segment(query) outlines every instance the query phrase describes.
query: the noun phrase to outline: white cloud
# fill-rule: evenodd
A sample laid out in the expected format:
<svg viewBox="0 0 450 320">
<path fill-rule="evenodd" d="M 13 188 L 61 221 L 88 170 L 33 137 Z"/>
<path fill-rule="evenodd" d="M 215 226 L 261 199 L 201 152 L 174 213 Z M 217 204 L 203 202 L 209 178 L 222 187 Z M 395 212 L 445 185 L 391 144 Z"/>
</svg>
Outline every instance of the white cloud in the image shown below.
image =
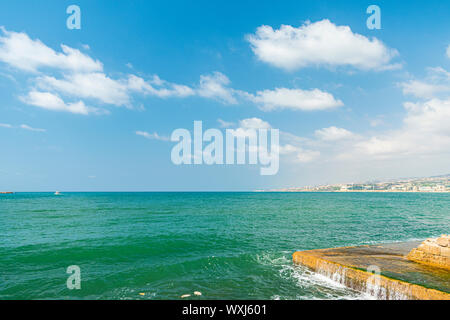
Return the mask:
<svg viewBox="0 0 450 320">
<path fill-rule="evenodd" d="M 161 79 L 156 75 L 154 75 L 152 80 L 146 82 L 143 78 L 133 75 L 129 75 L 128 79 L 127 88 L 132 91 L 138 92 L 151 95 L 156 96 L 160 98 L 177 97 L 186 97 L 194 95 L 195 91 L 191 88 L 187 86 L 178 84 L 171 83 Z"/>
<path fill-rule="evenodd" d="M 96 71 L 100 71 L 104 68 L 101 63 L 82 53 L 78 50 L 65 45 L 61 45 L 62 52 L 57 52 L 47 46 L 39 40 L 33 40 L 25 33 L 20 33 L 8 31 L 2 26 L 1 29 L 3 36 L 0 36 L 0 60 L 15 68 L 31 72 L 35 72 L 42 68 L 54 68 L 82 72 Z"/>
<path fill-rule="evenodd" d="M 30 91 L 27 96 L 21 97 L 21 100 L 26 103 L 34 106 L 53 111 L 57 111 L 68 112 L 76 114 L 87 115 L 91 113 L 106 113 L 107 111 L 95 108 L 88 107 L 81 101 L 73 103 L 66 103 L 58 96 L 54 94 L 48 92 Z"/>
<path fill-rule="evenodd" d="M 385 157 L 392 157 L 408 155 L 421 155 L 440 154 L 450 149 L 450 100 L 432 99 L 424 102 L 414 103 L 409 102 L 404 104 L 405 109 L 407 113 L 404 119 L 402 128 L 396 130 L 372 137 L 355 145 L 364 153 L 370 155 L 377 155 Z"/>
<path fill-rule="evenodd" d="M 240 120 L 238 123 L 239 123 L 238 127 L 234 129 L 230 129 L 234 136 L 239 137 L 253 137 L 257 136 L 257 130 L 260 129 L 270 129 L 271 127 L 269 123 L 259 118 L 253 117 L 255 118 L 249 118 Z"/>
<path fill-rule="evenodd" d="M 25 124 L 20 125 L 20 128 L 23 129 L 30 131 L 39 132 L 46 132 L 46 130 L 45 129 L 35 128 L 29 126 Z"/>
<path fill-rule="evenodd" d="M 64 79 L 57 79 L 53 77 L 47 76 L 37 78 L 36 81 L 39 88 L 53 91 L 82 99 L 93 99 L 105 104 L 109 104 L 117 106 L 126 106 L 131 107 L 132 93 L 135 92 L 143 94 L 156 96 L 160 98 L 177 97 L 185 97 L 194 95 L 194 90 L 186 86 L 170 83 L 161 79 L 155 75 L 152 81 L 147 81 L 140 77 L 133 75 L 129 75 L 127 79 L 114 80 L 103 73 L 75 73 L 66 75 L 65 74 Z"/>
<path fill-rule="evenodd" d="M 408 95 L 412 95 L 416 97 L 423 98 L 428 98 L 432 97 L 437 93 L 443 90 L 445 90 L 445 87 L 440 85 L 436 85 L 420 81 L 414 80 L 410 80 L 412 81 L 406 82 L 401 84 L 403 94 Z"/>
<path fill-rule="evenodd" d="M 221 128 L 227 128 L 232 126 L 236 124 L 233 122 L 228 122 L 223 120 L 219 118 L 219 119 L 216 120 L 219 122 Z"/>
<path fill-rule="evenodd" d="M 318 151 L 308 150 L 300 149 L 296 156 L 296 160 L 301 163 L 308 163 L 317 160 L 321 155 L 322 154 Z"/>
<path fill-rule="evenodd" d="M 326 141 L 335 141 L 339 140 L 346 139 L 353 137 L 354 135 L 353 133 L 345 129 L 336 127 L 334 126 L 330 126 L 332 127 L 325 128 L 318 130 L 315 131 L 315 135 L 320 139 Z"/>
<path fill-rule="evenodd" d="M 279 149 L 281 155 L 287 156 L 291 156 L 289 159 L 295 163 L 306 163 L 311 162 L 319 158 L 321 154 L 319 151 L 311 150 L 307 150 L 299 146 L 295 146 L 291 144 L 284 144 L 286 145 L 281 145 Z"/>
<path fill-rule="evenodd" d="M 154 76 L 150 82 L 131 74 L 127 79 L 113 79 L 104 74 L 102 63 L 79 51 L 65 45 L 61 45 L 62 52 L 57 52 L 40 41 L 31 39 L 26 33 L 14 32 L 1 28 L 2 34 L 0 38 L 0 61 L 20 70 L 35 73 L 39 71 L 46 71 L 46 67 L 54 69 L 63 75 L 59 78 L 53 75 L 44 75 L 37 77 L 34 81 L 39 89 L 48 92 L 36 94 L 36 88 L 30 90 L 29 98 L 22 101 L 51 110 L 66 111 L 83 114 L 91 113 L 95 108 L 88 109 L 81 99 L 91 99 L 104 104 L 119 106 L 124 105 L 130 107 L 132 98 L 131 94 L 136 92 L 147 95 L 153 95 L 161 98 L 172 97 L 187 97 L 195 94 L 194 90 L 187 86 L 176 84 L 161 80 L 158 76 Z M 79 99 L 79 102 L 65 105 L 60 96 L 66 96 Z M 50 107 L 42 104 L 43 99 L 50 99 Z M 86 45 L 82 45 L 85 50 L 90 48 Z"/>
<path fill-rule="evenodd" d="M 449 59 L 450 57 L 450 45 L 449 45 L 446 50 L 446 54 Z"/>
<path fill-rule="evenodd" d="M 421 134 L 432 133 L 450 135 L 450 99 L 442 100 L 434 98 L 425 102 L 413 103 L 405 103 L 404 106 L 407 111 L 407 116 L 404 120 L 404 123 L 412 130 L 420 130 Z"/>
<path fill-rule="evenodd" d="M 265 25 L 258 27 L 256 33 L 246 36 L 255 55 L 262 61 L 286 70 L 294 70 L 310 66 L 350 66 L 364 70 L 382 70 L 396 68 L 400 66 L 391 64 L 392 59 L 399 54 L 396 50 L 388 48 L 379 40 L 375 38 L 370 39 L 362 35 L 353 33 L 349 26 L 337 26 L 327 19 L 312 23 L 307 23 L 297 28 L 285 24 L 275 30 L 270 26 Z"/>
<path fill-rule="evenodd" d="M 35 82 L 38 88 L 44 90 L 73 97 L 79 99 L 91 99 L 104 104 L 119 106 L 126 106 L 131 108 L 132 104 L 132 93 L 140 93 L 146 95 L 152 95 L 160 98 L 177 97 L 186 97 L 194 94 L 194 90 L 186 86 L 170 83 L 161 79 L 157 76 L 154 76 L 153 80 L 147 81 L 140 77 L 133 75 L 129 75 L 127 79 L 114 80 L 103 73 L 72 73 L 65 75 L 63 79 L 57 79 L 52 76 L 46 76 L 38 77 Z"/>
<path fill-rule="evenodd" d="M 65 75 L 64 79 L 58 79 L 49 76 L 39 77 L 37 80 L 38 87 L 47 90 L 52 90 L 73 97 L 84 99 L 93 99 L 106 104 L 110 104 L 118 106 L 130 104 L 130 98 L 127 89 L 126 83 L 114 80 L 101 73 L 77 73 L 73 74 Z"/>
<path fill-rule="evenodd" d="M 197 94 L 200 96 L 217 100 L 225 104 L 237 104 L 240 99 L 248 100 L 256 104 L 264 111 L 272 111 L 278 109 L 285 109 L 309 111 L 314 110 L 321 110 L 339 107 L 343 105 L 342 101 L 334 98 L 332 94 L 317 89 L 309 90 L 281 88 L 277 88 L 273 90 L 268 90 L 258 91 L 254 94 L 245 91 L 233 89 L 229 87 L 230 81 L 226 76 L 219 72 L 216 72 L 211 75 L 202 75 L 200 79 L 200 86 L 197 90 Z"/>
<path fill-rule="evenodd" d="M 234 96 L 234 91 L 228 87 L 230 80 L 223 74 L 219 72 L 215 72 L 210 75 L 202 75 L 200 78 L 200 86 L 197 91 L 199 96 L 207 98 L 215 99 L 223 103 L 230 104 L 235 104 L 238 102 Z"/>
<path fill-rule="evenodd" d="M 427 77 L 423 80 L 412 80 L 405 82 L 399 84 L 402 89 L 404 95 L 411 95 L 419 98 L 430 99 L 434 97 L 439 94 L 446 94 L 450 93 L 450 73 L 441 67 L 437 67 L 433 68 L 427 68 Z"/>
<path fill-rule="evenodd" d="M 342 161 L 351 161 L 355 164 L 361 165 L 365 163 L 374 165 L 374 161 L 384 161 L 383 168 L 412 167 L 421 166 L 431 168 L 431 162 L 443 166 L 439 163 L 445 163 L 450 154 L 450 73 L 441 67 L 436 68 L 428 68 L 426 79 L 419 81 L 414 80 L 400 84 L 405 94 L 412 94 L 421 100 L 414 102 L 405 102 L 403 105 L 405 113 L 402 123 L 396 129 L 381 131 L 374 133 L 353 135 L 352 139 L 343 139 L 324 146 L 328 152 L 327 158 L 331 160 L 335 159 Z"/>
<path fill-rule="evenodd" d="M 377 127 L 384 124 L 384 120 L 383 118 L 385 117 L 381 116 L 378 116 L 377 118 L 370 120 L 370 126 L 373 127 Z"/>
<path fill-rule="evenodd" d="M 150 133 L 143 131 L 135 131 L 136 135 L 142 136 L 148 139 L 152 140 L 169 141 L 171 140 L 169 138 L 164 136 L 160 136 L 159 134 L 155 132 L 156 133 Z"/>
<path fill-rule="evenodd" d="M 281 155 L 287 160 L 294 163 L 306 163 L 314 161 L 320 157 L 320 152 L 315 150 L 304 149 L 300 144 L 305 142 L 305 139 L 296 136 L 285 132 L 280 132 L 281 141 L 279 147 L 280 156 Z M 256 133 L 254 130 L 263 129 L 273 129 L 271 124 L 259 118 L 254 117 L 240 120 L 239 125 L 234 131 L 234 136 L 242 136 L 249 137 Z M 257 150 L 252 150 L 253 152 L 257 152 Z"/>
<path fill-rule="evenodd" d="M 109 112 L 98 108 L 86 106 L 96 103 L 132 108 L 134 100 L 136 94 L 161 98 L 175 97 L 180 98 L 195 96 L 213 99 L 225 104 L 234 104 L 251 101 L 264 110 L 269 111 L 277 109 L 310 110 L 319 110 L 333 108 L 343 105 L 341 101 L 334 98 L 332 94 L 316 89 L 308 90 L 281 88 L 259 91 L 254 94 L 231 88 L 229 78 L 218 71 L 211 74 L 201 75 L 198 85 L 193 87 L 162 80 L 157 74 L 147 80 L 132 74 L 122 78 L 114 79 L 103 72 L 103 64 L 86 54 L 65 45 L 61 45 L 62 52 L 57 52 L 40 41 L 31 39 L 27 34 L 9 31 L 2 28 L 0 36 L 0 60 L 13 67 L 32 74 L 32 85 L 27 95 L 20 99 L 25 103 L 52 111 L 64 111 L 79 114 L 104 114 Z M 82 45 L 87 50 L 88 46 Z"/>
<path fill-rule="evenodd" d="M 317 89 L 309 90 L 281 88 L 277 88 L 273 90 L 268 90 L 258 91 L 254 94 L 240 90 L 236 90 L 229 87 L 230 81 L 226 76 L 219 72 L 216 72 L 211 75 L 202 75 L 200 81 L 200 86 L 197 92 L 199 96 L 215 99 L 226 104 L 236 104 L 240 98 L 250 101 L 256 104 L 264 111 L 272 111 L 278 109 L 286 109 L 308 111 L 329 109 L 339 107 L 343 105 L 342 101 L 334 98 L 332 94 Z"/>
<path fill-rule="evenodd" d="M 287 109 L 309 111 L 329 109 L 339 107 L 343 105 L 343 102 L 334 98 L 332 94 L 317 89 L 309 90 L 293 89 L 281 88 L 277 88 L 274 90 L 257 91 L 256 95 L 246 94 L 247 98 L 260 105 L 263 110 L 270 111 L 277 109 Z"/>
<path fill-rule="evenodd" d="M 0 123 L 0 127 L 6 128 L 10 128 L 10 129 L 14 128 L 18 128 L 30 131 L 39 132 L 46 132 L 46 129 L 34 128 L 28 125 L 24 124 L 21 125 L 16 127 L 10 124 Z"/>
<path fill-rule="evenodd" d="M 254 117 L 255 118 L 250 118 L 244 119 L 239 121 L 240 127 L 244 129 L 270 129 L 271 127 L 269 123 L 258 118 Z"/>
</svg>

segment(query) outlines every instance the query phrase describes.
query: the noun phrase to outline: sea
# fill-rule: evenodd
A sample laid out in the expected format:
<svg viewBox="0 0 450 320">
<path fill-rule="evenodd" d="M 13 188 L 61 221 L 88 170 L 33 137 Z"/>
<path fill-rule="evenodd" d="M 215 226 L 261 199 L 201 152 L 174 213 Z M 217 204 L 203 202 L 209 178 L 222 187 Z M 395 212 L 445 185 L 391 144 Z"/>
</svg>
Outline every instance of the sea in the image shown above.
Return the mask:
<svg viewBox="0 0 450 320">
<path fill-rule="evenodd" d="M 354 291 L 292 262 L 292 253 L 300 250 L 419 240 L 450 232 L 450 194 L 426 193 L 288 193 L 232 192 L 66 193 L 59 195 L 52 193 L 19 193 L 0 196 L 0 299 L 184 299 L 246 299 L 304 300 L 317 299 L 371 299 L 367 294 Z M 68 283 L 74 283 L 74 275 L 81 286 L 74 289 Z M 74 265 L 78 274 L 72 273 Z"/>
</svg>

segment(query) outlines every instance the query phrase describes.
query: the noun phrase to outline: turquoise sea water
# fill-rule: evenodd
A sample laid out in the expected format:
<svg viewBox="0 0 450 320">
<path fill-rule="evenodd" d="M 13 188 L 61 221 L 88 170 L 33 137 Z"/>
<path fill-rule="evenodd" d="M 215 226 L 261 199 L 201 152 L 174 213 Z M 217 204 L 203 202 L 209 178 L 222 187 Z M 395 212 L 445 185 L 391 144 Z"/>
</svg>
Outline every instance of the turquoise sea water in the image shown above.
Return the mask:
<svg viewBox="0 0 450 320">
<path fill-rule="evenodd" d="M 291 263 L 292 253 L 299 250 L 422 239 L 450 231 L 450 194 L 356 193 L 64 193 L 60 197 L 47 193 L 19 193 L 12 195 L 0 195 L 0 299 L 178 299 L 182 295 L 200 291 L 203 299 L 353 299 L 366 297 Z M 81 290 L 69 290 L 66 286 L 66 267 L 77 264 L 81 269 Z"/>
</svg>

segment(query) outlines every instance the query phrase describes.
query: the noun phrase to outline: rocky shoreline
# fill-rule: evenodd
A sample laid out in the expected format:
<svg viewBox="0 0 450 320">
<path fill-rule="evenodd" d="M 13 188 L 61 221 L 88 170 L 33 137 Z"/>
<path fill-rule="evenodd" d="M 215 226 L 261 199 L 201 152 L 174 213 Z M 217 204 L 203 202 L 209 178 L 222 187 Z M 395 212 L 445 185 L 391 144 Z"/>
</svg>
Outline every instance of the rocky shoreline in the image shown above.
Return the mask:
<svg viewBox="0 0 450 320">
<path fill-rule="evenodd" d="M 364 293 L 371 297 L 382 300 L 450 300 L 450 280 L 448 248 L 449 236 L 443 236 L 435 239 L 428 239 L 421 243 L 416 241 L 363 246 L 322 249 L 295 252 L 293 256 L 293 262 L 307 267 L 313 271 L 357 291 Z"/>
<path fill-rule="evenodd" d="M 416 248 L 412 249 L 410 253 L 407 256 L 408 259 L 412 261 L 450 270 L 450 235 L 443 235 L 438 238 L 431 238 L 427 239 L 423 242 Z"/>
</svg>

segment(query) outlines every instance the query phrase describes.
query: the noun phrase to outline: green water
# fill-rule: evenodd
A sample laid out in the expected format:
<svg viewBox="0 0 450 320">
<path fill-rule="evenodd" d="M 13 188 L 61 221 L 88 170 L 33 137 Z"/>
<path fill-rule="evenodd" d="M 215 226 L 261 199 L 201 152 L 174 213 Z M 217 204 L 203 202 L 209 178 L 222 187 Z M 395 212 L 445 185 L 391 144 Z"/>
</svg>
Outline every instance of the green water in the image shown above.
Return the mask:
<svg viewBox="0 0 450 320">
<path fill-rule="evenodd" d="M 182 295 L 200 291 L 203 299 L 354 299 L 366 297 L 291 263 L 291 254 L 298 250 L 413 240 L 448 233 L 450 226 L 450 194 L 356 193 L 64 193 L 60 197 L 47 193 L 20 193 L 12 195 L 0 195 L 0 299 L 177 299 Z M 77 264 L 81 269 L 81 290 L 69 290 L 66 286 L 66 267 Z"/>
</svg>

